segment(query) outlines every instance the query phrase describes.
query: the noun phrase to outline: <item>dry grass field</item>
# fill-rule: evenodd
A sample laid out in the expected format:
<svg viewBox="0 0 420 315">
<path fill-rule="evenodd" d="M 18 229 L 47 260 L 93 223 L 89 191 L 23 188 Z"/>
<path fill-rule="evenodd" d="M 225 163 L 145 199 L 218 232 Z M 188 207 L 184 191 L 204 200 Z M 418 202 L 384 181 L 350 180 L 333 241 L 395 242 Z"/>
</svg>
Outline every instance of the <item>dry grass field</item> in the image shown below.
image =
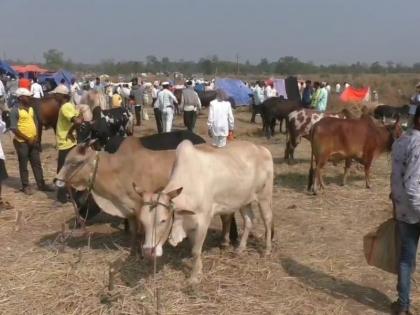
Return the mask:
<svg viewBox="0 0 420 315">
<path fill-rule="evenodd" d="M 269 141 L 262 137 L 261 124 L 249 125 L 250 112 L 241 110 L 235 113 L 237 139 L 248 140 L 268 147 L 273 154 L 275 169 L 275 182 L 273 200 L 276 234 L 273 252 L 270 257 L 262 257 L 263 241 L 263 226 L 257 212 L 254 237 L 250 239 L 247 251 L 238 257 L 233 248 L 223 250 L 219 248 L 220 228 L 219 219 L 215 219 L 206 239 L 203 255 L 204 273 L 202 283 L 192 288 L 185 282 L 190 270 L 190 247 L 187 240 L 175 248 L 166 245 L 163 258 L 157 262 L 157 273 L 153 275 L 153 266 L 150 262 L 129 257 L 129 239 L 119 221 L 100 214 L 87 229 L 89 233 L 85 236 L 71 229 L 74 216 L 71 205 L 60 208 L 53 208 L 54 194 L 37 193 L 28 197 L 17 191 L 20 185 L 16 158 L 10 135 L 3 135 L 1 139 L 5 150 L 10 178 L 4 185 L 4 198 L 15 206 L 14 210 L 0 212 L 0 314 L 156 314 L 156 302 L 154 292 L 158 292 L 160 314 L 349 314 L 388 314 L 391 301 L 395 298 L 396 277 L 366 265 L 362 249 L 362 237 L 391 216 L 389 192 L 390 156 L 384 155 L 374 163 L 372 183 L 374 188 L 367 190 L 364 185 L 363 174 L 355 168 L 348 181 L 348 186 L 340 187 L 342 165 L 326 167 L 325 178 L 328 185 L 326 191 L 315 197 L 306 192 L 310 153 L 309 143 L 304 139 L 296 152 L 297 164 L 289 165 L 283 161 L 285 137 L 278 134 Z M 48 181 L 52 181 L 56 167 L 55 142 L 52 131 L 47 131 L 42 156 L 43 165 Z M 151 120 L 135 131 L 138 136 L 154 133 L 154 123 L 152 115 Z M 206 135 L 206 112 L 198 120 L 198 134 Z M 414 284 L 413 293 L 415 311 L 420 309 L 420 291 Z M 17 210 L 23 215 L 17 232 L 15 223 Z M 182 120 L 177 116 L 175 126 L 181 128 Z M 61 234 L 63 223 L 67 230 Z M 242 223 L 238 215 L 237 222 Z M 419 279 L 417 272 L 414 278 Z"/>
</svg>

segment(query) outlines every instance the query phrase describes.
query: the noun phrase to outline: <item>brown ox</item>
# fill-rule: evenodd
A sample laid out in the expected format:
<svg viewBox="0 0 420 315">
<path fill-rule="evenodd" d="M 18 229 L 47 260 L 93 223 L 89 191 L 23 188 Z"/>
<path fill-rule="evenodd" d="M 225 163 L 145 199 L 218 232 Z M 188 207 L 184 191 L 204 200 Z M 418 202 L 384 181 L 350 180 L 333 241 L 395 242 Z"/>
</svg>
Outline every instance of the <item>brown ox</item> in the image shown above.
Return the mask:
<svg viewBox="0 0 420 315">
<path fill-rule="evenodd" d="M 312 189 L 315 195 L 317 191 L 317 184 L 324 189 L 324 183 L 321 174 L 321 170 L 329 159 L 336 160 L 345 160 L 345 166 L 343 180 L 343 185 L 345 185 L 347 175 L 353 159 L 361 163 L 364 167 L 365 173 L 366 187 L 370 189 L 370 181 L 369 177 L 371 164 L 381 153 L 390 151 L 393 141 L 400 136 L 402 131 L 398 121 L 394 125 L 381 126 L 377 126 L 370 117 L 363 117 L 359 119 L 340 119 L 327 117 L 318 122 L 313 128 L 311 132 L 311 145 L 312 149 L 311 162 L 311 167 L 309 173 L 308 190 Z"/>
<path fill-rule="evenodd" d="M 347 109 L 343 109 L 340 113 L 328 113 L 320 112 L 315 110 L 303 108 L 303 109 L 296 110 L 290 113 L 288 116 L 287 140 L 284 159 L 290 162 L 294 159 L 294 152 L 297 146 L 300 142 L 302 137 L 309 140 L 311 130 L 314 125 L 322 119 L 326 117 L 345 118 L 352 118 L 351 113 Z"/>
</svg>

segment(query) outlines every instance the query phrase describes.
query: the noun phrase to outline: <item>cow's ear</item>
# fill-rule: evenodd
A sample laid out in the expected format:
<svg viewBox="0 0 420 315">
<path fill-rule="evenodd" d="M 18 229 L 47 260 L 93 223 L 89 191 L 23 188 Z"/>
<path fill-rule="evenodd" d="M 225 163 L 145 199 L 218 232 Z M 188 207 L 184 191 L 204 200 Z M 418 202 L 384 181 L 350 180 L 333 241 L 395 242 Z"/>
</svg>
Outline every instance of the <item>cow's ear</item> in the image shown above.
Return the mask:
<svg viewBox="0 0 420 315">
<path fill-rule="evenodd" d="M 141 192 L 138 186 L 137 188 L 137 186 L 133 181 L 132 185 L 135 192 L 143 199 L 144 193 L 142 190 Z"/>
<path fill-rule="evenodd" d="M 181 209 L 179 210 L 175 210 L 176 214 L 181 215 L 195 215 L 195 212 L 191 211 L 192 210 Z"/>
<path fill-rule="evenodd" d="M 174 199 L 175 198 L 179 195 L 180 195 L 183 189 L 183 187 L 180 187 L 180 188 L 173 190 L 167 193 L 167 195 L 168 195 L 170 199 Z"/>
</svg>

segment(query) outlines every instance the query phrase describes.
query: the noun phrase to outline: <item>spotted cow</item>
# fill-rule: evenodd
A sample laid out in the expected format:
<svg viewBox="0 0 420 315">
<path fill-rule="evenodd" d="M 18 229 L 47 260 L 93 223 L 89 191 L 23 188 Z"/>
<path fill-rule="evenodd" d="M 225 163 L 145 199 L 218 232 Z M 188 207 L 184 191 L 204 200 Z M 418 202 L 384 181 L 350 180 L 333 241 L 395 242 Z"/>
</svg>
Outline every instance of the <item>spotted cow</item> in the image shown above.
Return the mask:
<svg viewBox="0 0 420 315">
<path fill-rule="evenodd" d="M 291 162 L 294 158 L 294 151 L 297 146 L 300 142 L 301 138 L 303 137 L 309 140 L 309 136 L 313 125 L 325 117 L 346 118 L 351 118 L 351 113 L 346 109 L 345 109 L 338 113 L 330 113 L 320 112 L 310 109 L 300 109 L 292 112 L 288 115 L 288 134 L 285 152 L 285 160 Z"/>
</svg>

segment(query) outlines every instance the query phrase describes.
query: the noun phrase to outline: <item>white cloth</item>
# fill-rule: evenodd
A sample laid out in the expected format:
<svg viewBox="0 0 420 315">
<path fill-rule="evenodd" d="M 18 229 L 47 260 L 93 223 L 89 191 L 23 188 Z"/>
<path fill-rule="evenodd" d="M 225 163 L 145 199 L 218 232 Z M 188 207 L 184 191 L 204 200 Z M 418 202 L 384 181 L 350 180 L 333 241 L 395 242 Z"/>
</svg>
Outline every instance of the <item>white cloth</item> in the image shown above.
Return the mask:
<svg viewBox="0 0 420 315">
<path fill-rule="evenodd" d="M 0 96 L 5 96 L 6 94 L 5 88 L 3 83 L 0 79 Z"/>
<path fill-rule="evenodd" d="M 76 81 L 73 85 L 72 83 L 70 90 L 72 95 L 73 95 L 77 93 L 80 93 L 78 92 L 82 90 L 81 89 L 78 83 Z"/>
<path fill-rule="evenodd" d="M 234 126 L 234 118 L 230 102 L 226 101 L 220 101 L 216 99 L 211 101 L 209 110 L 208 119 L 208 127 L 214 137 L 222 136 L 227 137 L 229 133 L 229 130 L 233 130 Z"/>
<path fill-rule="evenodd" d="M 341 92 L 341 85 L 338 83 L 337 82 L 335 89 L 335 91 L 337 94 Z"/>
<path fill-rule="evenodd" d="M 226 146 L 227 141 L 227 137 L 225 136 L 213 136 L 212 141 L 213 146 L 219 147 L 223 147 Z"/>
<path fill-rule="evenodd" d="M 6 124 L 1 118 L 0 120 L 0 133 L 3 134 L 6 130 Z M 5 157 L 1 142 L 0 143 L 0 159 L 5 160 Z"/>
<path fill-rule="evenodd" d="M 270 85 L 266 86 L 266 87 L 264 91 L 264 95 L 265 99 L 272 98 L 270 97 L 275 97 L 277 96 L 277 92 L 275 88 L 273 88 Z"/>
<path fill-rule="evenodd" d="M 171 132 L 174 115 L 174 109 L 170 107 L 166 107 L 164 111 L 162 111 L 163 131 L 164 132 Z"/>
<path fill-rule="evenodd" d="M 173 93 L 169 90 L 167 89 L 165 89 L 160 92 L 159 93 L 157 99 L 157 107 L 163 112 L 168 108 L 174 108 L 174 104 L 178 103 L 177 102 L 177 100 Z"/>
<path fill-rule="evenodd" d="M 255 105 L 259 105 L 264 102 L 264 92 L 263 88 L 258 85 L 257 85 L 254 90 L 254 101 Z"/>
<path fill-rule="evenodd" d="M 36 82 L 31 85 L 31 91 L 33 95 L 34 98 L 38 98 L 44 97 L 44 95 L 42 87 L 39 83 Z"/>
</svg>

